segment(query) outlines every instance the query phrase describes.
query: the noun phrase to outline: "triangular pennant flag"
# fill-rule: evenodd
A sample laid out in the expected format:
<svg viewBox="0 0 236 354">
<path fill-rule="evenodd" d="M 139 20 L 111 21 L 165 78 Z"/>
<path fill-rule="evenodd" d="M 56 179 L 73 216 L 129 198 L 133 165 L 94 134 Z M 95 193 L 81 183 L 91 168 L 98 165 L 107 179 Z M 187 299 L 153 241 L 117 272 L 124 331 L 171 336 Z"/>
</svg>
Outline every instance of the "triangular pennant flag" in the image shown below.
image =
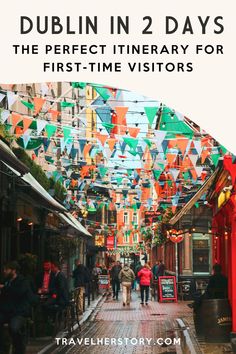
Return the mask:
<svg viewBox="0 0 236 354">
<path fill-rule="evenodd" d="M 135 150 L 138 144 L 138 139 L 133 138 L 129 138 L 123 137 L 123 139 L 126 143 L 131 149 Z"/>
<path fill-rule="evenodd" d="M 156 181 L 159 180 L 159 178 L 162 173 L 162 171 L 158 170 L 154 170 L 152 171 L 153 173 L 154 178 Z"/>
<path fill-rule="evenodd" d="M 85 145 L 86 145 L 87 141 L 86 139 L 79 139 L 78 141 L 79 143 L 81 155 L 83 153 Z"/>
<path fill-rule="evenodd" d="M 93 86 L 97 93 L 106 101 L 110 98 L 111 94 L 110 93 L 106 88 Z"/>
<path fill-rule="evenodd" d="M 119 142 L 120 146 L 122 155 L 123 154 L 124 154 L 126 146 L 126 142 L 121 142 L 120 140 L 120 144 Z"/>
<path fill-rule="evenodd" d="M 169 164 L 171 165 L 175 160 L 177 156 L 177 154 L 176 153 L 172 154 L 173 153 L 167 153 L 166 156 L 166 158 Z"/>
<path fill-rule="evenodd" d="M 157 113 L 158 107 L 144 107 L 145 112 L 149 122 L 150 126 L 152 126 L 154 119 L 155 118 Z"/>
<path fill-rule="evenodd" d="M 85 144 L 83 152 L 84 153 L 84 157 L 85 159 L 90 150 L 92 146 L 92 145 L 90 142 L 89 144 Z"/>
<path fill-rule="evenodd" d="M 102 122 L 102 126 L 104 127 L 109 131 L 114 128 L 115 125 L 111 123 Z"/>
<path fill-rule="evenodd" d="M 50 112 L 52 121 L 56 121 L 58 116 L 60 113 L 59 111 L 50 109 L 48 111 L 49 114 Z"/>
<path fill-rule="evenodd" d="M 113 151 L 116 143 L 117 141 L 117 140 L 113 138 L 108 138 L 110 139 L 107 139 L 106 143 L 107 143 L 111 151 Z"/>
<path fill-rule="evenodd" d="M 47 152 L 47 150 L 50 144 L 50 140 L 46 138 L 44 138 L 43 141 L 44 151 Z"/>
<path fill-rule="evenodd" d="M 103 146 L 104 146 L 105 143 L 108 137 L 108 135 L 104 135 L 99 133 L 97 133 L 97 137 Z"/>
<path fill-rule="evenodd" d="M 18 97 L 14 92 L 10 91 L 7 92 L 8 108 L 9 108 L 14 104 Z"/>
<path fill-rule="evenodd" d="M 21 103 L 31 110 L 34 110 L 34 104 L 30 102 L 22 100 L 21 99 Z"/>
<path fill-rule="evenodd" d="M 136 138 L 138 135 L 140 131 L 140 128 L 129 127 L 128 130 L 131 137 Z"/>
<path fill-rule="evenodd" d="M 218 152 L 217 154 L 213 154 L 212 153 L 211 158 L 215 167 L 218 165 L 219 157 L 220 159 L 220 155 Z"/>
<path fill-rule="evenodd" d="M 194 167 L 195 167 L 198 159 L 199 158 L 198 155 L 194 155 L 190 154 L 188 156 L 190 159 Z"/>
<path fill-rule="evenodd" d="M 22 121 L 23 117 L 19 114 L 13 112 L 11 116 L 12 125 L 13 129 L 14 130 L 17 124 L 21 121 Z"/>
<path fill-rule="evenodd" d="M 65 128 L 65 126 L 61 129 L 63 129 L 64 140 L 66 141 L 71 135 L 72 128 L 71 127 L 67 127 L 67 125 Z"/>
<path fill-rule="evenodd" d="M 177 169 L 170 169 L 169 171 L 172 175 L 175 182 L 178 176 L 180 171 Z"/>
<path fill-rule="evenodd" d="M 60 144 L 61 152 L 63 152 L 66 146 L 66 142 L 65 142 L 64 138 L 60 138 Z"/>
<path fill-rule="evenodd" d="M 201 156 L 202 149 L 201 142 L 200 140 L 195 140 L 193 141 L 194 145 L 194 146 L 196 150 L 199 157 Z"/>
<path fill-rule="evenodd" d="M 71 152 L 73 144 L 72 141 L 71 142 L 69 138 L 67 142 L 66 140 L 66 146 L 67 154 L 69 155 Z"/>
<path fill-rule="evenodd" d="M 23 142 L 25 150 L 27 147 L 28 143 L 30 140 L 30 135 L 26 134 L 25 133 L 22 137 Z"/>
<path fill-rule="evenodd" d="M 195 170 L 197 174 L 198 177 L 200 177 L 202 173 L 203 169 L 203 167 L 201 166 L 195 166 Z"/>
<path fill-rule="evenodd" d="M 188 144 L 189 142 L 189 140 L 187 139 L 177 139 L 177 146 L 180 151 L 181 151 L 182 155 L 184 155 Z"/>
<path fill-rule="evenodd" d="M 127 110 L 128 112 L 128 107 L 122 106 L 117 106 L 119 107 L 115 107 L 115 109 L 117 117 L 117 124 L 121 125 L 125 125 L 125 126 L 127 125 L 125 115 L 126 117 Z"/>
<path fill-rule="evenodd" d="M 45 127 L 46 125 L 46 121 L 37 119 L 36 121 L 37 123 L 37 135 L 40 135 L 42 131 Z"/>
<path fill-rule="evenodd" d="M 30 126 L 32 122 L 32 119 L 25 117 L 23 117 L 23 133 L 27 132 L 26 131 Z"/>
<path fill-rule="evenodd" d="M 85 88 L 87 84 L 83 82 L 72 82 L 71 85 L 73 88 L 77 88 L 84 89 Z"/>
<path fill-rule="evenodd" d="M 15 134 L 18 138 L 19 137 L 23 134 L 23 128 L 19 126 L 16 126 L 15 130 Z"/>
<path fill-rule="evenodd" d="M 3 123 L 8 119 L 10 115 L 10 111 L 8 110 L 3 110 L 1 113 L 1 123 Z"/>
<path fill-rule="evenodd" d="M 110 160 L 112 153 L 112 152 L 109 147 L 105 147 L 103 150 L 104 154 L 108 160 L 109 158 Z"/>
<path fill-rule="evenodd" d="M 6 96 L 6 95 L 1 93 L 0 94 L 0 103 Z"/>
<path fill-rule="evenodd" d="M 149 140 L 151 139 L 145 138 L 143 138 L 143 139 L 149 148 L 151 148 L 152 144 L 153 143 Z"/>
<path fill-rule="evenodd" d="M 57 127 L 55 125 L 47 124 L 45 128 L 47 135 L 48 139 L 50 139 L 55 133 L 57 129 Z"/>
<path fill-rule="evenodd" d="M 34 113 L 37 114 L 40 112 L 46 100 L 44 98 L 38 97 L 34 97 L 33 102 L 34 100 Z"/>
<path fill-rule="evenodd" d="M 99 168 L 99 173 L 102 178 L 105 176 L 108 170 L 108 168 L 106 167 L 99 167 L 98 170 Z"/>
<path fill-rule="evenodd" d="M 63 101 L 60 102 L 61 108 L 74 107 L 75 105 L 75 103 Z"/>
<path fill-rule="evenodd" d="M 207 157 L 209 157 L 210 154 L 208 150 L 202 150 L 201 157 L 201 162 L 203 165 Z"/>
</svg>

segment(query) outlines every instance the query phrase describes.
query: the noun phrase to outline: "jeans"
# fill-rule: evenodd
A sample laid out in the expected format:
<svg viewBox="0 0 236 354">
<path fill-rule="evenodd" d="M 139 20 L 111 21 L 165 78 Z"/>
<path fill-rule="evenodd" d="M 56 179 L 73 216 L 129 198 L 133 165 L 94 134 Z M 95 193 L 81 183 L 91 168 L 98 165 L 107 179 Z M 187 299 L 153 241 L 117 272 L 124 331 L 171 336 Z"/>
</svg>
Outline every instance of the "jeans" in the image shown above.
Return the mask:
<svg viewBox="0 0 236 354">
<path fill-rule="evenodd" d="M 123 303 L 128 305 L 130 304 L 131 292 L 131 287 L 132 283 L 130 282 L 122 282 L 123 302 Z"/>
<path fill-rule="evenodd" d="M 141 285 L 140 287 L 141 291 L 141 301 L 143 304 L 144 300 L 144 293 L 145 295 L 145 302 L 147 303 L 149 299 L 149 286 L 145 285 Z"/>
<path fill-rule="evenodd" d="M 119 279 L 114 279 L 113 278 L 112 283 L 113 297 L 117 297 L 115 298 L 118 299 L 118 293 L 120 289 L 120 283 Z"/>
<path fill-rule="evenodd" d="M 3 325 L 8 322 L 9 327 L 9 331 L 12 339 L 12 343 L 13 347 L 15 353 L 20 354 L 25 354 L 26 348 L 26 318 L 22 316 L 13 316 L 13 317 L 6 314 L 0 313 L 0 351 L 4 351 L 3 344 L 4 346 L 3 331 Z"/>
</svg>

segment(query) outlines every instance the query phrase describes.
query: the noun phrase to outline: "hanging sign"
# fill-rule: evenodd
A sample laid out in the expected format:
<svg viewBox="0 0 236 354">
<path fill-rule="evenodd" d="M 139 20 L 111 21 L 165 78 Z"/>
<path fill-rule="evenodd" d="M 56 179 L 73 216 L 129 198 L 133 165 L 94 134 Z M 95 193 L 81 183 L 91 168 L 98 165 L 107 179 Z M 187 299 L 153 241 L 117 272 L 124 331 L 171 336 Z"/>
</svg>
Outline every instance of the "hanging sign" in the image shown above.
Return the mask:
<svg viewBox="0 0 236 354">
<path fill-rule="evenodd" d="M 159 294 L 159 302 L 170 301 L 178 302 L 177 301 L 177 294 L 176 281 L 176 277 L 174 276 L 160 276 L 159 278 L 158 276 Z"/>
</svg>

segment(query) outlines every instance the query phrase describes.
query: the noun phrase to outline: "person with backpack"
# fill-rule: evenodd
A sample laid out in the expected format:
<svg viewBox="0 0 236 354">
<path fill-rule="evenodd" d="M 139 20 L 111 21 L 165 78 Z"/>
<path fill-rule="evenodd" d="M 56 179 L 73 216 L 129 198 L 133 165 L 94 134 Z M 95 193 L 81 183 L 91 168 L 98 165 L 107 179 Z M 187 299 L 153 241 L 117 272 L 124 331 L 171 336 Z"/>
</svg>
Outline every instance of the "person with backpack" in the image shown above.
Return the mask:
<svg viewBox="0 0 236 354">
<path fill-rule="evenodd" d="M 135 274 L 134 273 L 126 263 L 123 268 L 121 270 L 119 274 L 119 280 L 120 280 L 122 284 L 123 300 L 123 306 L 130 305 L 131 294 L 131 290 L 132 282 L 133 282 L 135 278 Z"/>
<path fill-rule="evenodd" d="M 122 268 L 119 262 L 114 262 L 114 264 L 111 269 L 110 271 L 111 281 L 113 293 L 113 299 L 119 300 L 118 299 L 118 294 L 120 289 L 120 285 L 119 274 Z"/>
</svg>

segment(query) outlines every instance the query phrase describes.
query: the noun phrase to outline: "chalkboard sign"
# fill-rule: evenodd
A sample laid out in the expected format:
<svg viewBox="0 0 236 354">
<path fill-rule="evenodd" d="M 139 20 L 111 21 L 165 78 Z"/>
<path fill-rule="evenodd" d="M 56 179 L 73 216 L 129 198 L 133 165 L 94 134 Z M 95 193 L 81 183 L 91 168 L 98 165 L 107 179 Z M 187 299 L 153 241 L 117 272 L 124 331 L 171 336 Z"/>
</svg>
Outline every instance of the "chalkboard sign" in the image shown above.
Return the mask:
<svg viewBox="0 0 236 354">
<path fill-rule="evenodd" d="M 174 276 L 161 276 L 158 278 L 159 288 L 159 300 L 160 302 L 167 301 L 171 300 L 177 302 L 177 296 L 176 281 L 176 277 Z"/>
</svg>

